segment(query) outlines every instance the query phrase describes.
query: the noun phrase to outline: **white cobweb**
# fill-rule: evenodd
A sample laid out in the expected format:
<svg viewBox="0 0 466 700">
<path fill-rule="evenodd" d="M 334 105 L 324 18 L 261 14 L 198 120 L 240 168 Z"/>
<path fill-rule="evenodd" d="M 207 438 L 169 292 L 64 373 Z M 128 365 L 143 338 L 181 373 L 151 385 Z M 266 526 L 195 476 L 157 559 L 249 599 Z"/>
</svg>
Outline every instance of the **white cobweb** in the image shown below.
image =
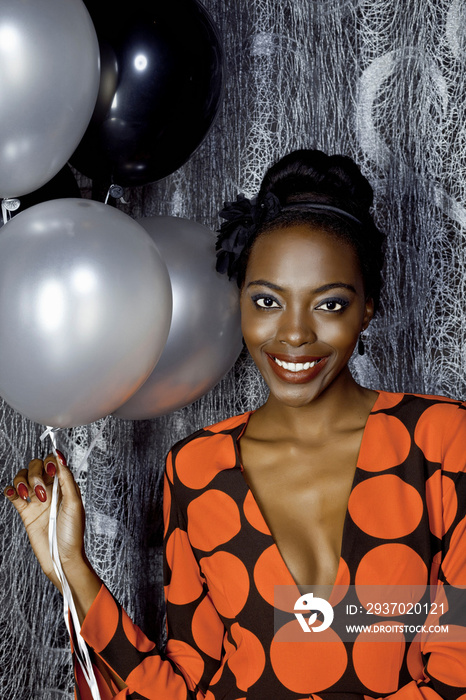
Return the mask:
<svg viewBox="0 0 466 700">
<path fill-rule="evenodd" d="M 211 0 L 205 3 L 223 35 L 226 58 L 226 92 L 220 116 L 200 149 L 183 168 L 159 183 L 125 192 L 129 205 L 118 205 L 134 217 L 158 214 L 185 216 L 216 229 L 218 208 L 241 191 L 253 196 L 268 165 L 291 149 L 306 146 L 352 155 L 375 187 L 377 223 L 389 234 L 382 313 L 372 323 L 366 342 L 366 355 L 353 361 L 353 373 L 365 386 L 465 397 L 466 216 L 466 118 L 465 109 L 466 13 L 461 0 L 283 0 Z M 148 635 L 162 643 L 161 528 L 160 484 L 164 458 L 171 445 L 197 428 L 260 404 L 266 397 L 265 386 L 244 352 L 234 368 L 214 390 L 191 406 L 155 420 L 134 422 L 110 419 L 80 478 L 86 502 L 89 555 L 100 575 Z M 10 700 L 55 700 L 73 698 L 69 654 L 58 595 L 40 573 L 13 508 L 5 501 L 1 506 L 2 529 L 1 549 L 2 603 L 0 607 L 1 653 L 0 697 Z M 38 438 L 42 430 L 4 405 L 0 414 L 0 450 L 3 485 L 10 483 L 13 474 L 42 449 Z M 60 433 L 58 441 L 71 464 L 77 464 L 101 425 L 97 424 Z M 89 182 L 82 178 L 83 193 L 90 196 Z"/>
</svg>

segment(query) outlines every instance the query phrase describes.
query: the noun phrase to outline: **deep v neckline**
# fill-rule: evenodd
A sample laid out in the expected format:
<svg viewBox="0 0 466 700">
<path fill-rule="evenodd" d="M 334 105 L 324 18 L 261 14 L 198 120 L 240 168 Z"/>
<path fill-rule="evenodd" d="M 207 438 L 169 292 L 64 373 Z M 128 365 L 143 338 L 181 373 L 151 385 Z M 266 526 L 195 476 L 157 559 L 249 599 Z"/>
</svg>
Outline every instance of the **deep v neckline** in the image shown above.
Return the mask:
<svg viewBox="0 0 466 700">
<path fill-rule="evenodd" d="M 288 585 L 292 585 L 299 589 L 303 588 L 304 584 L 299 584 L 294 578 L 282 554 L 256 499 L 254 493 L 245 478 L 244 473 L 239 445 L 240 440 L 246 429 L 250 418 L 254 411 L 250 411 L 244 415 L 246 420 L 234 443 L 237 459 L 237 463 L 240 467 L 240 475 L 246 487 L 247 493 L 261 517 L 267 530 L 266 535 L 270 538 L 275 555 L 280 564 L 280 568 L 283 572 L 284 582 Z M 369 417 L 378 410 L 378 405 L 384 392 L 378 391 L 378 395 L 369 413 L 364 426 L 357 457 L 356 464 L 346 507 L 342 535 L 338 569 L 334 583 L 329 587 L 333 589 L 336 586 L 345 582 L 340 580 L 344 575 L 345 569 L 342 565 L 342 560 L 345 562 L 343 555 L 350 546 L 348 531 L 349 529 L 349 518 L 348 503 L 352 493 L 358 480 L 361 459 L 367 439 Z"/>
</svg>

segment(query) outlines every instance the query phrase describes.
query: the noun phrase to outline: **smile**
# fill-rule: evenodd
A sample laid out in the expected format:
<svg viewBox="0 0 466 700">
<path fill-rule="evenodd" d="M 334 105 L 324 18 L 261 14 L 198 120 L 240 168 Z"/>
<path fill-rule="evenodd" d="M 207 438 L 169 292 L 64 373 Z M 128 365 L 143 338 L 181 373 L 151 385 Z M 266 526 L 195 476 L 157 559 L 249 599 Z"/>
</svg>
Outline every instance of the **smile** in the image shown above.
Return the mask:
<svg viewBox="0 0 466 700">
<path fill-rule="evenodd" d="M 273 360 L 281 367 L 286 370 L 293 372 L 298 372 L 307 370 L 317 365 L 323 358 L 320 358 L 311 362 L 299 363 L 288 362 L 282 361 L 272 355 Z"/>
<path fill-rule="evenodd" d="M 303 384 L 311 381 L 320 373 L 327 363 L 328 357 L 302 357 L 296 358 L 296 362 L 292 361 L 289 356 L 285 359 L 272 354 L 266 353 L 267 358 L 270 365 L 276 376 L 283 381 L 293 384 Z"/>
</svg>

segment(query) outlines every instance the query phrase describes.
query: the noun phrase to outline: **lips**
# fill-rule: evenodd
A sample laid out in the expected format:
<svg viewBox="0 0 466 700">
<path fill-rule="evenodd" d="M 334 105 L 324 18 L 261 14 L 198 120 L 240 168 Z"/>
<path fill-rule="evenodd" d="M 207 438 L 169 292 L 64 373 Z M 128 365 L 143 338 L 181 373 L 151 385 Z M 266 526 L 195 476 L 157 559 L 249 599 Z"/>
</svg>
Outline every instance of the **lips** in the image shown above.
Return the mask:
<svg viewBox="0 0 466 700">
<path fill-rule="evenodd" d="M 316 377 L 324 367 L 327 361 L 328 357 L 304 356 L 275 355 L 266 353 L 268 361 L 276 375 L 281 379 L 290 383 L 307 383 Z"/>
</svg>

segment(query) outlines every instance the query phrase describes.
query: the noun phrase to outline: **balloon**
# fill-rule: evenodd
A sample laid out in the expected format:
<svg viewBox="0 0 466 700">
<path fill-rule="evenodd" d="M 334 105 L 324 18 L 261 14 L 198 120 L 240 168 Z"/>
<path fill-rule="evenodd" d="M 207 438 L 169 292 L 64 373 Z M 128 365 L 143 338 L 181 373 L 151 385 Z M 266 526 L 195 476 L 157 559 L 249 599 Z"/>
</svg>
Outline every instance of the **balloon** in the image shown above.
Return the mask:
<svg viewBox="0 0 466 700">
<path fill-rule="evenodd" d="M 18 210 L 14 215 L 16 215 L 28 208 L 42 202 L 54 199 L 67 198 L 81 198 L 81 192 L 71 169 L 68 165 L 65 165 L 51 180 L 38 189 L 20 198 L 20 206 Z"/>
<path fill-rule="evenodd" d="M 237 286 L 215 270 L 215 236 L 209 229 L 197 223 L 180 217 L 146 217 L 138 220 L 155 242 L 167 265 L 173 292 L 173 312 L 171 328 L 165 348 L 155 369 L 139 391 L 114 413 L 117 417 L 132 419 L 150 418 L 161 415 L 190 404 L 213 388 L 233 365 L 242 348 L 242 341 Z"/>
<path fill-rule="evenodd" d="M 50 180 L 67 162 L 82 138 L 93 112 L 99 87 L 99 47 L 94 27 L 87 10 L 81 0 L 2 0 L 0 21 L 0 197 L 15 197 L 34 191 Z"/>
<path fill-rule="evenodd" d="M 100 0 L 87 0 L 87 6 L 95 24 L 101 51 L 101 86 L 92 120 L 81 143 L 70 161 L 82 173 L 91 178 L 124 186 L 139 186 L 162 178 L 182 166 L 204 139 L 218 111 L 223 88 L 223 54 L 217 30 L 205 9 L 194 0 L 174 0 L 150 3 L 145 0 L 132 0 L 130 13 L 116 11 L 114 5 Z"/>
<path fill-rule="evenodd" d="M 0 236 L 0 395 L 16 410 L 36 422 L 57 427 L 70 427 L 89 423 L 111 413 L 134 393 L 150 374 L 162 352 L 168 335 L 171 316 L 171 286 L 166 266 L 152 240 L 138 223 L 114 207 L 87 199 L 59 199 L 38 204 L 18 214 L 2 228 Z"/>
</svg>

